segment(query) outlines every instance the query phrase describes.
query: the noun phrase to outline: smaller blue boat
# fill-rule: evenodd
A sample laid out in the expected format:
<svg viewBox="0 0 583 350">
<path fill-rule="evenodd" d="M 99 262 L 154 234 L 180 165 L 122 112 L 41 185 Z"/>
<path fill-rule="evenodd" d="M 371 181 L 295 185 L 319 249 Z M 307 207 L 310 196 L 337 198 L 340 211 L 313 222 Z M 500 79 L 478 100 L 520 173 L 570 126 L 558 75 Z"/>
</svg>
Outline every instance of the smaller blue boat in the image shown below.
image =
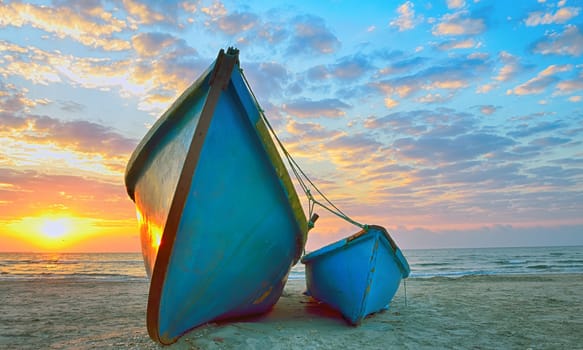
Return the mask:
<svg viewBox="0 0 583 350">
<path fill-rule="evenodd" d="M 396 293 L 401 281 L 409 276 L 410 269 L 407 261 L 384 227 L 378 226 L 366 226 L 363 230 L 349 237 L 324 247 L 305 256 L 301 260 L 305 267 L 306 272 L 307 294 L 339 311 L 348 322 L 353 325 L 359 325 L 367 315 L 387 309 L 390 302 Z"/>
</svg>

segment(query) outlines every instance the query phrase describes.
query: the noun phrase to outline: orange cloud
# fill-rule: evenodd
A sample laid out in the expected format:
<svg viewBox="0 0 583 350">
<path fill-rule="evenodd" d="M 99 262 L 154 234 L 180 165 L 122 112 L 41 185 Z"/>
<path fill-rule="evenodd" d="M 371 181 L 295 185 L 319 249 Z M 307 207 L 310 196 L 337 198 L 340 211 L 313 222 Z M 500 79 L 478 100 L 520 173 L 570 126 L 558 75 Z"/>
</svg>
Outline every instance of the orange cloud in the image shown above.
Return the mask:
<svg viewBox="0 0 583 350">
<path fill-rule="evenodd" d="M 535 12 L 529 13 L 528 17 L 525 21 L 526 26 L 535 26 L 547 24 L 554 24 L 556 23 L 561 24 L 566 22 L 575 17 L 577 17 L 580 11 L 580 8 L 574 7 L 563 7 L 558 9 L 555 13 L 551 13 Z"/>
<path fill-rule="evenodd" d="M 316 142 L 325 140 L 337 137 L 341 135 L 340 131 L 327 130 L 324 126 L 318 123 L 308 122 L 299 122 L 293 119 L 289 119 L 286 125 L 286 131 L 293 135 L 303 143 L 308 142 Z"/>
<path fill-rule="evenodd" d="M 139 56 L 144 57 L 149 57 L 158 56 L 160 52 L 174 43 L 176 39 L 170 35 L 165 33 L 141 33 L 132 37 L 132 44 L 135 50 Z"/>
<path fill-rule="evenodd" d="M 53 175 L 31 170 L 17 170 L 0 167 L 0 192 L 2 200 L 0 214 L 0 220 L 6 220 L 45 213 L 68 213 L 72 215 L 88 217 L 100 217 L 118 220 L 124 220 L 135 217 L 135 209 L 125 190 L 122 176 L 106 180 L 88 176 L 84 177 L 75 175 Z"/>
<path fill-rule="evenodd" d="M 165 53 L 166 60 L 123 59 L 117 60 L 106 58 L 76 57 L 62 54 L 56 51 L 51 52 L 32 47 L 24 47 L 0 40 L 0 48 L 4 48 L 6 57 L 15 57 L 5 65 L 0 65 L 0 75 L 9 76 L 19 76 L 36 84 L 47 85 L 54 82 L 66 82 L 85 88 L 106 90 L 114 88 L 119 90 L 121 97 L 138 96 L 141 100 L 140 106 L 142 110 L 149 111 L 157 116 L 167 107 L 171 100 L 187 87 L 197 75 L 195 69 L 203 70 L 207 66 L 198 62 L 189 62 L 184 59 L 196 54 L 195 50 L 188 47 L 183 43 L 168 37 L 163 40 L 169 52 Z M 138 51 L 145 50 L 153 44 L 143 37 L 138 36 L 136 40 Z M 161 103 L 160 96 L 169 96 L 168 103 Z M 168 46 L 173 46 L 173 52 Z"/>
<path fill-rule="evenodd" d="M 572 70 L 572 65 L 550 65 L 542 71 L 537 74 L 537 76 L 518 86 L 513 89 L 507 91 L 507 95 L 515 94 L 516 95 L 523 95 L 538 94 L 543 92 L 550 86 L 558 81 L 556 75 L 560 73 L 565 72 Z"/>
<path fill-rule="evenodd" d="M 461 8 L 465 6 L 465 0 L 447 0 L 447 5 L 449 9 L 452 9 Z"/>
<path fill-rule="evenodd" d="M 122 3 L 128 13 L 132 18 L 136 22 L 140 24 L 150 24 L 167 21 L 169 19 L 163 14 L 155 11 L 149 8 L 146 4 L 133 0 L 123 0 Z"/>
<path fill-rule="evenodd" d="M 83 14 L 78 13 L 69 7 L 62 7 L 54 8 L 14 2 L 7 4 L 0 4 L 0 26 L 10 26 L 21 27 L 27 25 L 54 34 L 60 38 L 69 37 L 87 46 L 99 48 L 109 51 L 115 51 L 126 50 L 130 48 L 129 43 L 123 40 L 113 38 L 113 34 L 121 32 L 127 28 L 126 22 L 115 18 L 109 14 L 103 9 Z"/>
<path fill-rule="evenodd" d="M 397 12 L 399 15 L 396 19 L 390 22 L 390 25 L 398 28 L 400 32 L 410 30 L 414 28 L 416 24 L 422 20 L 422 16 L 415 16 L 414 5 L 411 1 L 407 1 L 401 5 L 397 8 Z"/>
</svg>

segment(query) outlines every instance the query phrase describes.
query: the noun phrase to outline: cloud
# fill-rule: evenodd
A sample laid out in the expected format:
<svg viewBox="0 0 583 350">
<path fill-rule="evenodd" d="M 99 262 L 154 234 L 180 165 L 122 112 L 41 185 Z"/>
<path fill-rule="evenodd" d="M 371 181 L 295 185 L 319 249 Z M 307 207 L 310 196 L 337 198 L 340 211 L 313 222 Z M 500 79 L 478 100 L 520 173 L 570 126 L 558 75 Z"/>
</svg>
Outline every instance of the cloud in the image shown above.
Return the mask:
<svg viewBox="0 0 583 350">
<path fill-rule="evenodd" d="M 397 100 L 393 99 L 390 97 L 385 97 L 384 100 L 384 104 L 387 108 L 391 109 L 396 107 L 400 104 L 399 103 Z"/>
<path fill-rule="evenodd" d="M 337 118 L 345 115 L 345 111 L 343 111 L 351 106 L 337 99 L 331 99 L 313 100 L 302 98 L 282 105 L 282 109 L 287 113 L 298 118 L 316 118 L 320 117 Z"/>
<path fill-rule="evenodd" d="M 571 141 L 571 139 L 559 137 L 549 136 L 550 137 L 546 137 L 538 138 L 536 139 L 531 141 L 530 144 L 540 147 L 549 147 L 566 144 L 567 143 Z"/>
<path fill-rule="evenodd" d="M 215 0 L 214 0 L 211 6 L 206 6 L 201 8 L 201 12 L 211 17 L 211 19 L 215 19 L 219 17 L 221 17 L 227 14 L 227 11 L 224 5 L 221 1 Z"/>
<path fill-rule="evenodd" d="M 259 18 L 256 14 L 249 12 L 236 12 L 229 14 L 222 17 L 216 22 L 218 29 L 225 33 L 229 35 L 233 35 L 239 33 L 247 31 L 253 28 L 258 25 Z"/>
<path fill-rule="evenodd" d="M 415 25 L 419 23 L 423 20 L 423 16 L 415 16 L 414 5 L 411 1 L 407 1 L 399 6 L 396 11 L 398 14 L 397 18 L 390 22 L 390 26 L 397 27 L 400 32 L 414 29 Z"/>
<path fill-rule="evenodd" d="M 299 154 L 306 157 L 310 162 L 319 161 L 327 164 L 327 169 L 331 166 L 334 168 L 351 169 L 349 173 L 341 172 L 332 172 L 332 176 L 328 178 L 331 182 L 326 189 L 328 193 L 333 190 L 340 190 L 340 192 L 335 192 L 334 198 L 338 199 L 340 197 L 347 199 L 352 196 L 346 194 L 346 191 L 341 191 L 345 187 L 341 184 L 350 184 L 368 167 L 377 164 L 374 160 L 382 150 L 383 144 L 367 133 L 349 133 L 320 129 L 317 124 L 308 126 L 316 127 L 308 133 L 298 136 L 295 142 L 291 144 L 291 149 L 294 154 Z M 303 136 L 307 137 L 305 140 Z"/>
<path fill-rule="evenodd" d="M 145 4 L 141 2 L 133 0 L 122 0 L 122 3 L 126 11 L 131 18 L 136 22 L 140 24 L 149 24 L 160 23 L 164 22 L 171 21 L 166 15 L 161 12 L 156 11 L 152 9 Z"/>
<path fill-rule="evenodd" d="M 158 56 L 162 50 L 174 44 L 178 40 L 171 35 L 166 33 L 159 33 L 141 33 L 136 35 L 131 38 L 132 45 L 137 54 L 142 57 L 151 57 Z"/>
<path fill-rule="evenodd" d="M 396 112 L 388 114 L 382 117 L 370 117 L 365 120 L 364 127 L 368 129 L 373 129 L 391 135 L 408 136 L 412 138 L 417 138 L 427 134 L 433 137 L 452 137 L 467 133 L 476 126 L 478 119 L 467 113 L 460 112 L 447 108 L 438 108 L 434 110 L 423 109 L 404 112 Z"/>
<path fill-rule="evenodd" d="M 59 101 L 61 111 L 62 110 L 71 113 L 76 113 L 78 114 L 82 112 L 87 108 L 83 105 L 74 101 Z"/>
<path fill-rule="evenodd" d="M 46 99 L 31 99 L 26 96 L 28 90 L 24 89 L 20 89 L 14 85 L 5 83 L 0 80 L 0 113 L 5 114 L 5 118 L 13 118 L 18 114 L 24 111 L 28 111 L 33 108 L 39 105 L 45 105 L 51 102 Z"/>
<path fill-rule="evenodd" d="M 28 111 L 30 107 L 35 105 L 35 101 L 26 100 L 23 92 L 9 85 L 0 83 L 0 88 L 4 93 L 0 95 L 0 140 L 5 146 L 0 153 L 0 166 L 9 164 L 16 165 L 20 163 L 25 163 L 30 165 L 50 163 L 52 158 L 63 157 L 61 161 L 75 164 L 74 158 L 87 160 L 91 159 L 95 166 L 99 163 L 105 168 L 115 171 L 120 171 L 125 165 L 127 158 L 137 144 L 137 140 L 132 139 L 125 136 L 113 129 L 99 124 L 84 120 L 65 121 L 47 116 L 32 115 Z M 75 103 L 71 106 L 75 110 L 84 107 Z M 65 107 L 70 108 L 70 104 L 65 102 Z M 79 161 L 77 165 L 83 162 Z"/>
<path fill-rule="evenodd" d="M 528 169 L 527 173 L 534 175 L 536 180 L 532 182 L 538 186 L 542 186 L 547 187 L 551 186 L 558 187 L 563 187 L 576 186 L 577 184 L 576 178 L 583 174 L 583 170 L 574 168 L 564 168 L 561 166 L 554 166 L 547 165 Z M 543 147 L 547 147 L 554 144 L 563 144 L 567 141 L 559 138 L 544 138 L 546 139 L 535 140 Z"/>
<path fill-rule="evenodd" d="M 562 33 L 553 32 L 549 33 L 543 38 L 535 42 L 531 46 L 531 51 L 534 53 L 538 53 L 544 55 L 550 55 L 573 56 L 577 57 L 583 55 L 583 36 L 577 26 L 571 25 L 567 25 Z"/>
<path fill-rule="evenodd" d="M 399 139 L 394 142 L 394 147 L 398 149 L 398 153 L 406 159 L 420 160 L 427 163 L 444 162 L 448 163 L 476 159 L 487 154 L 505 149 L 515 144 L 515 142 L 508 138 L 494 134 L 478 133 L 473 133 L 458 136 L 453 138 L 426 136 L 417 139 L 407 138 Z"/>
<path fill-rule="evenodd" d="M 138 96 L 141 100 L 140 108 L 147 111 L 153 111 L 156 115 L 169 104 L 172 98 L 182 91 L 191 83 L 198 73 L 202 72 L 208 63 L 199 58 L 195 50 L 187 46 L 183 40 L 177 40 L 165 35 L 150 34 L 135 37 L 135 43 L 139 53 L 144 54 L 141 50 L 147 51 L 150 46 L 155 47 L 157 42 L 164 43 L 164 52 L 158 52 L 158 56 L 136 59 L 128 58 L 117 60 L 110 58 L 77 57 L 63 54 L 57 51 L 50 52 L 31 47 L 23 47 L 10 43 L 0 41 L 0 48 L 5 49 L 5 55 L 13 57 L 8 63 L 0 67 L 0 76 L 17 76 L 37 84 L 46 85 L 57 82 L 66 82 L 75 87 L 104 90 L 118 89 L 122 97 L 129 97 Z M 167 100 L 163 103 L 156 102 L 160 96 L 168 96 Z"/>
<path fill-rule="evenodd" d="M 381 133 L 391 138 L 387 141 L 391 146 L 396 161 L 404 165 L 408 161 L 421 162 L 415 164 L 422 164 L 427 165 L 479 160 L 491 153 L 503 151 L 517 143 L 510 138 L 492 133 L 486 129 L 478 127 L 483 119 L 472 114 L 447 108 L 439 108 L 435 110 L 417 110 L 391 113 L 383 117 L 371 117 L 365 120 L 364 127 Z"/>
<path fill-rule="evenodd" d="M 308 78 L 314 80 L 325 80 L 331 78 L 353 81 L 358 79 L 373 68 L 371 63 L 366 56 L 356 54 L 358 55 L 341 58 L 337 63 L 328 65 L 320 65 L 310 68 L 307 73 Z"/>
<path fill-rule="evenodd" d="M 289 37 L 291 31 L 282 24 L 273 22 L 267 22 L 257 29 L 257 36 L 271 46 L 278 44 L 282 42 Z"/>
<path fill-rule="evenodd" d="M 253 89 L 254 93 L 260 101 L 260 103 L 270 97 L 278 97 L 283 93 L 285 86 L 290 80 L 290 74 L 285 66 L 277 62 L 249 62 L 245 64 L 244 73 Z"/>
<path fill-rule="evenodd" d="M 428 61 L 428 58 L 420 57 L 416 57 L 410 58 L 402 60 L 395 62 L 388 66 L 379 70 L 379 75 L 387 75 L 396 74 L 413 71 L 420 66 Z"/>
<path fill-rule="evenodd" d="M 204 24 L 211 34 L 219 33 L 229 38 L 232 42 L 236 42 L 239 47 L 246 46 L 262 46 L 267 49 L 277 52 L 282 48 L 289 54 L 294 56 L 298 54 L 333 54 L 340 48 L 341 43 L 322 18 L 311 14 L 297 15 L 290 17 L 277 9 L 268 10 L 266 14 L 262 15 L 246 10 L 245 6 L 243 10 L 229 11 L 221 2 L 216 1 L 210 6 L 201 8 L 201 12 L 205 17 Z"/>
<path fill-rule="evenodd" d="M 302 40 L 294 37 L 298 16 L 291 19 L 282 17 L 276 10 L 269 10 L 267 15 L 263 16 L 257 13 L 251 12 L 247 10 L 237 10 L 230 12 L 220 1 L 214 1 L 211 6 L 201 8 L 201 12 L 204 16 L 204 25 L 209 31 L 211 35 L 219 33 L 229 38 L 232 42 L 236 42 L 239 47 L 253 45 L 262 46 L 271 50 L 279 50 L 275 46 L 287 41 Z M 326 50 L 326 40 L 332 37 L 326 37 L 327 28 L 322 27 L 320 33 L 313 36 L 311 43 L 316 46 L 321 45 L 319 49 Z M 319 19 L 321 23 L 323 26 L 323 20 Z M 314 47 L 305 50 L 310 51 Z M 310 18 L 305 20 L 309 22 Z M 295 43 L 301 46 L 301 43 Z"/>
<path fill-rule="evenodd" d="M 15 117 L 11 115 L 0 113 L 0 134 L 6 137 L 16 137 L 31 144 L 50 144 L 76 152 L 87 153 L 98 153 L 107 158 L 116 158 L 129 155 L 137 144 L 136 140 L 124 136 L 112 129 L 105 126 L 84 120 L 64 121 L 50 117 L 29 115 L 25 117 Z"/>
<path fill-rule="evenodd" d="M 453 14 L 445 14 L 440 20 L 440 22 L 433 27 L 432 34 L 436 36 L 466 35 L 478 35 L 484 33 L 486 30 L 486 26 L 482 18 L 476 18 L 468 17 L 468 12 L 464 10 Z"/>
<path fill-rule="evenodd" d="M 71 38 L 86 46 L 103 49 L 109 51 L 118 51 L 127 50 L 131 47 L 127 41 L 115 38 L 114 35 L 128 29 L 128 24 L 123 20 L 117 19 L 104 9 L 94 6 L 84 8 L 79 6 L 71 8 L 66 6 L 54 8 L 16 2 L 5 4 L 0 3 L 0 27 L 7 26 L 22 27 L 28 25 L 43 31 L 54 34 L 58 38 Z"/>
<path fill-rule="evenodd" d="M 535 12 L 530 13 L 525 21 L 526 26 L 534 26 L 550 24 L 561 24 L 565 23 L 571 19 L 578 16 L 581 8 L 573 7 L 563 7 L 558 9 L 555 13 L 551 13 Z"/>
<path fill-rule="evenodd" d="M 383 130 L 393 130 L 396 134 L 415 135 L 419 135 L 429 127 L 416 122 L 421 114 L 432 113 L 427 110 L 417 110 L 410 112 L 395 112 L 382 117 L 370 117 L 365 120 L 364 127 L 368 129 Z"/>
<path fill-rule="evenodd" d="M 443 51 L 447 51 L 457 49 L 468 49 L 475 48 L 479 46 L 479 43 L 476 42 L 472 39 L 466 39 L 462 40 L 450 40 L 442 43 L 437 46 L 438 49 Z"/>
<path fill-rule="evenodd" d="M 537 134 L 556 131 L 565 127 L 565 123 L 562 121 L 546 121 L 535 124 L 537 125 L 527 124 L 521 124 L 516 126 L 515 130 L 508 133 L 508 135 L 512 137 L 517 138 L 529 137 Z"/>
<path fill-rule="evenodd" d="M 497 87 L 495 84 L 488 83 L 480 86 L 476 89 L 476 93 L 481 94 L 485 94 Z"/>
<path fill-rule="evenodd" d="M 73 9 L 77 13 L 88 16 L 102 16 L 106 17 L 111 16 L 104 13 L 104 8 L 102 5 L 102 0 L 85 0 L 81 1 L 73 0 L 53 0 L 52 3 L 58 8 L 66 7 Z"/>
<path fill-rule="evenodd" d="M 0 66 L 0 76 L 6 77 L 13 76 L 19 76 L 36 84 L 48 85 L 50 83 L 61 82 L 61 77 L 58 71 L 50 65 L 56 61 L 50 61 L 49 57 L 59 55 L 57 54 L 50 54 L 44 51 L 35 48 L 18 46 L 18 45 L 0 40 L 0 48 L 4 55 L 4 64 Z"/>
<path fill-rule="evenodd" d="M 340 136 L 342 132 L 326 129 L 321 123 L 305 122 L 299 122 L 293 119 L 288 119 L 286 127 L 286 131 L 295 137 L 300 143 L 321 142 L 335 138 Z"/>
<path fill-rule="evenodd" d="M 400 98 L 408 98 L 423 90 L 431 91 L 435 97 L 435 90 L 445 90 L 449 91 L 447 99 L 451 93 L 467 87 L 474 82 L 480 73 L 487 71 L 491 64 L 487 58 L 478 57 L 474 58 L 459 57 L 457 58 L 452 58 L 442 65 L 436 64 L 428 68 L 422 70 L 416 73 L 391 79 L 382 80 L 370 84 L 389 97 L 394 94 Z M 431 100 L 435 102 L 435 98 Z"/>
<path fill-rule="evenodd" d="M 498 107 L 491 105 L 483 105 L 478 107 L 481 113 L 487 115 L 491 115 L 495 113 L 498 109 Z"/>
<path fill-rule="evenodd" d="M 461 8 L 465 6 L 465 0 L 447 0 L 447 7 L 450 9 L 454 9 Z"/>
<path fill-rule="evenodd" d="M 300 53 L 310 54 L 308 53 L 329 54 L 336 52 L 340 48 L 341 44 L 337 37 L 327 28 L 323 19 L 312 15 L 303 15 L 295 17 L 292 21 L 293 29 L 292 33 L 293 35 L 288 51 L 295 54 Z"/>
<path fill-rule="evenodd" d="M 562 81 L 558 83 L 557 83 L 556 87 L 558 95 L 559 94 L 567 94 L 575 92 L 582 91 L 583 89 L 583 80 L 579 79 L 567 80 Z"/>
<path fill-rule="evenodd" d="M 504 65 L 500 69 L 497 76 L 494 78 L 496 81 L 505 82 L 509 81 L 524 71 L 526 67 L 520 63 L 520 59 L 517 57 L 503 50 L 499 55 L 499 59 Z"/>
<path fill-rule="evenodd" d="M 498 71 L 497 75 L 492 78 L 493 82 L 481 85 L 476 89 L 476 93 L 480 94 L 484 94 L 489 92 L 494 89 L 498 88 L 501 82 L 507 82 L 512 80 L 530 68 L 529 66 L 524 65 L 518 57 L 511 54 L 505 51 L 503 51 L 498 54 L 498 58 L 502 65 Z"/>
<path fill-rule="evenodd" d="M 507 90 L 507 95 L 515 94 L 516 95 L 522 95 L 539 94 L 544 92 L 549 86 L 561 80 L 556 76 L 560 73 L 570 71 L 573 67 L 570 65 L 550 65 L 542 71 L 535 77 L 520 85 L 511 90 Z"/>
<path fill-rule="evenodd" d="M 31 170 L 17 170 L 0 167 L 0 193 L 0 209 L 0 220 L 13 219 L 19 217 L 28 216 L 34 213 L 46 213 L 50 211 L 68 211 L 78 216 L 106 218 L 110 220 L 125 220 L 134 216 L 135 210 L 133 205 L 127 196 L 123 183 L 118 181 L 114 182 L 80 176 L 48 174 Z"/>
<path fill-rule="evenodd" d="M 430 93 L 416 99 L 417 102 L 429 104 L 440 103 L 444 103 L 452 99 L 453 95 L 454 94 L 449 94 L 445 96 L 444 96 L 438 93 L 434 94 Z"/>
</svg>

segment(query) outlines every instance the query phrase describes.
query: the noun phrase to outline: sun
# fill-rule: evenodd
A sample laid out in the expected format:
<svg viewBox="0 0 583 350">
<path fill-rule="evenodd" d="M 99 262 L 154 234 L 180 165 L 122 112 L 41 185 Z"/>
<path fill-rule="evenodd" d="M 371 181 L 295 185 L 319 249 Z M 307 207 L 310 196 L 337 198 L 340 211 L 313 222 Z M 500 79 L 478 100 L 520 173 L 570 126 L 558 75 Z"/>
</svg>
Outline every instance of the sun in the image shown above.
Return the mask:
<svg viewBox="0 0 583 350">
<path fill-rule="evenodd" d="M 49 219 L 44 219 L 39 228 L 41 233 L 46 237 L 52 239 L 58 239 L 64 237 L 70 230 L 71 225 L 71 221 L 66 218 L 53 218 Z"/>
</svg>

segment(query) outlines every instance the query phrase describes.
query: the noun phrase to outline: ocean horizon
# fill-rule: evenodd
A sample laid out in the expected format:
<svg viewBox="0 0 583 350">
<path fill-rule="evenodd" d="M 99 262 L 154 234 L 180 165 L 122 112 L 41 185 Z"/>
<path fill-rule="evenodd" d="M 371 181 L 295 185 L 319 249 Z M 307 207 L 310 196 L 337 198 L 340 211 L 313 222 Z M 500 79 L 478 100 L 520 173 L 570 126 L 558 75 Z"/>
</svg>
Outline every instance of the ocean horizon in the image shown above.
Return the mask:
<svg viewBox="0 0 583 350">
<path fill-rule="evenodd" d="M 407 249 L 403 251 L 411 268 L 410 278 L 459 277 L 473 275 L 550 274 L 583 273 L 583 246 L 554 246 L 544 247 L 465 248 Z M 67 253 L 49 252 L 29 253 L 0 252 L 0 281 L 59 279 L 128 282 L 148 281 L 141 253 Z M 305 280 L 304 264 L 299 263 L 292 267 L 289 280 Z"/>
</svg>

